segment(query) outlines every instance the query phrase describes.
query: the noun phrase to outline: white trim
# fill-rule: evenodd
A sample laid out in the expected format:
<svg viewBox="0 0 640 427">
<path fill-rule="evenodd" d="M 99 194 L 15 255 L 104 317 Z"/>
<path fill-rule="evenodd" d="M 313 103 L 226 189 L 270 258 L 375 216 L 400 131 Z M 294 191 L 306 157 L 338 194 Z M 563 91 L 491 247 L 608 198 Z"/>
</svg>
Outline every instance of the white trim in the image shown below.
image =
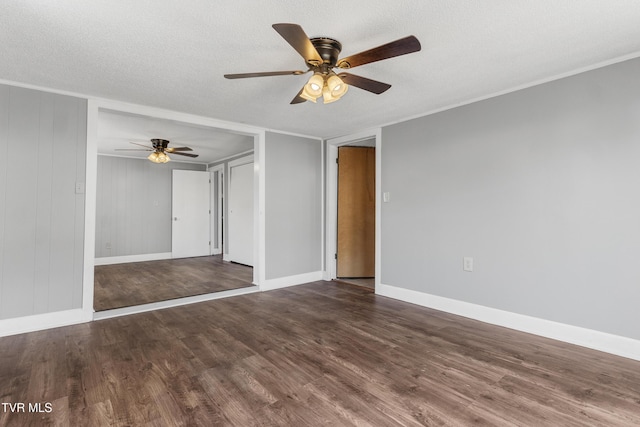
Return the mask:
<svg viewBox="0 0 640 427">
<path fill-rule="evenodd" d="M 375 286 L 380 285 L 381 269 L 381 193 L 382 179 L 381 175 L 382 151 L 382 128 L 372 128 L 354 134 L 327 140 L 326 155 L 327 160 L 326 167 L 326 191 L 327 195 L 325 237 L 326 242 L 325 255 L 326 264 L 323 276 L 323 280 L 332 280 L 336 278 L 336 261 L 335 256 L 337 249 L 337 174 L 338 170 L 336 162 L 338 151 L 338 147 L 371 138 L 375 139 L 376 155 L 376 174 L 375 239 Z"/>
<path fill-rule="evenodd" d="M 222 208 L 223 192 L 224 164 L 220 164 L 215 166 L 208 166 L 208 169 L 211 175 L 210 195 L 211 207 L 211 222 L 210 227 L 211 253 L 213 255 L 217 255 L 222 253 Z M 215 173 L 217 176 L 217 188 L 213 185 L 215 180 L 213 178 Z M 217 237 L 214 242 L 213 232 L 215 228 L 217 231 Z"/>
<path fill-rule="evenodd" d="M 307 273 L 297 275 L 284 277 L 275 279 L 271 279 L 265 280 L 260 288 L 261 291 L 267 291 L 303 284 L 311 282 L 323 280 L 323 271 L 319 271 L 315 272 Z"/>
<path fill-rule="evenodd" d="M 581 346 L 640 361 L 640 341 L 625 337 L 589 329 L 497 309 L 406 289 L 388 285 L 380 284 L 376 289 L 376 294 L 481 321 L 487 323 L 541 336 Z"/>
<path fill-rule="evenodd" d="M 121 158 L 132 159 L 137 160 L 148 161 L 146 157 L 137 157 L 130 155 L 123 155 L 107 153 L 97 153 L 98 156 L 108 157 Z M 178 163 L 191 164 L 208 167 L 207 163 L 191 161 L 178 159 L 171 158 L 171 164 Z"/>
<path fill-rule="evenodd" d="M 168 252 L 164 253 L 142 254 L 121 256 L 105 257 L 95 258 L 94 264 L 95 266 L 108 265 L 139 262 L 159 260 L 172 259 L 172 252 Z"/>
<path fill-rule="evenodd" d="M 94 275 L 96 220 L 97 176 L 97 170 L 98 156 L 97 152 L 98 126 L 99 114 L 98 103 L 93 100 L 87 100 L 87 133 L 86 154 L 85 177 L 85 194 L 84 237 L 83 274 L 83 281 L 82 286 L 83 290 L 82 309 L 89 320 L 93 314 L 94 292 Z"/>
<path fill-rule="evenodd" d="M 309 135 L 291 132 L 280 130 L 268 128 L 265 129 L 266 132 L 275 133 L 291 136 L 303 138 L 319 140 L 319 141 L 323 141 L 325 139 L 322 137 L 313 135 Z"/>
<path fill-rule="evenodd" d="M 256 135 L 254 139 L 254 189 L 258 188 L 254 193 L 254 258 L 253 281 L 262 291 L 262 286 L 266 279 L 266 223 L 265 219 L 266 191 L 266 177 L 265 173 L 266 157 L 266 130 Z"/>
<path fill-rule="evenodd" d="M 320 200 L 321 213 L 320 230 L 321 242 L 320 263 L 323 273 L 323 280 L 325 280 L 327 269 L 326 228 L 327 207 L 326 198 L 326 178 L 327 174 L 326 169 L 326 158 L 325 153 L 329 153 L 326 147 L 326 142 L 322 141 L 320 145 L 321 168 L 321 172 L 320 185 L 321 183 Z"/>
<path fill-rule="evenodd" d="M 231 261 L 230 257 L 228 253 L 223 253 L 223 261 L 227 262 L 231 262 Z"/>
<path fill-rule="evenodd" d="M 0 320 L 0 337 L 43 330 L 53 328 L 72 325 L 92 321 L 92 313 L 88 313 L 83 309 L 73 309 L 64 311 L 27 316 L 15 318 Z"/>
<path fill-rule="evenodd" d="M 99 320 L 146 312 L 168 308 L 181 306 L 195 303 L 220 299 L 241 295 L 254 293 L 260 290 L 255 286 L 236 289 L 200 295 L 181 298 L 134 306 L 102 311 L 94 313 L 94 320 Z"/>
<path fill-rule="evenodd" d="M 244 124 L 225 121 L 208 117 L 195 115 L 181 112 L 154 107 L 128 103 L 115 100 L 99 99 L 99 106 L 101 109 L 134 114 L 143 115 L 155 118 L 171 120 L 217 128 L 236 132 L 245 135 L 253 135 L 263 130 L 257 127 Z"/>
<path fill-rule="evenodd" d="M 252 150 L 249 150 L 232 155 L 219 159 L 217 159 L 208 163 L 209 167 L 216 167 L 221 166 L 223 165 L 221 164 L 230 159 L 236 158 L 242 156 L 250 155 L 254 153 L 254 149 L 250 149 Z M 211 165 L 216 165 L 214 166 Z"/>
<path fill-rule="evenodd" d="M 381 283 L 381 279 L 382 253 L 381 248 L 382 244 L 381 240 L 382 232 L 382 196 L 383 192 L 382 187 L 382 129 L 377 127 L 375 135 L 376 157 L 376 174 L 375 178 L 376 192 L 375 217 L 375 268 L 374 289 L 378 287 Z"/>
<path fill-rule="evenodd" d="M 252 154 L 245 156 L 244 157 L 229 161 L 228 164 L 228 168 L 236 167 L 242 165 L 248 164 L 254 162 L 254 156 L 255 155 Z M 255 140 L 254 143 L 255 145 Z M 254 151 L 256 150 L 251 150 Z"/>
</svg>

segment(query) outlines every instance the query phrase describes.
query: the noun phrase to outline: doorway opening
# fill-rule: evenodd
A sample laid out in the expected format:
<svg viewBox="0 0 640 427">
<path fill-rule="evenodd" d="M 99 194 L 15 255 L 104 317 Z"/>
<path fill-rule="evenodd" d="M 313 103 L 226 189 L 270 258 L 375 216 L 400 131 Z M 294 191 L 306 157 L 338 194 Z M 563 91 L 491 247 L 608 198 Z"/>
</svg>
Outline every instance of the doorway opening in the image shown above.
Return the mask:
<svg viewBox="0 0 640 427">
<path fill-rule="evenodd" d="M 327 141 L 327 173 L 326 274 L 327 280 L 335 280 L 375 290 L 380 281 L 380 236 L 379 232 L 380 202 L 377 192 L 380 186 L 380 155 L 379 151 L 380 129 Z"/>
<path fill-rule="evenodd" d="M 375 285 L 375 201 L 376 197 L 375 178 L 375 146 L 352 145 L 338 146 L 337 231 L 336 278 L 341 281 L 374 289 Z"/>
<path fill-rule="evenodd" d="M 94 319 L 146 310 L 150 307 L 161 308 L 256 291 L 259 285 L 260 265 L 244 266 L 223 262 L 224 251 L 230 239 L 225 226 L 225 187 L 226 167 L 233 159 L 251 154 L 251 161 L 262 162 L 259 149 L 264 145 L 264 133 L 244 126 L 232 127 L 201 117 L 181 115 L 179 120 L 174 119 L 174 113 L 121 104 L 105 107 L 98 103 L 89 103 L 87 185 L 97 196 L 86 205 L 87 217 L 96 219 L 85 227 L 85 243 L 89 250 L 85 251 L 85 266 L 83 308 L 94 313 Z M 148 161 L 144 141 L 159 135 L 165 136 L 198 154 L 198 158 L 183 159 L 171 153 L 171 163 L 157 164 Z M 248 196 L 253 202 L 247 216 L 250 223 L 257 231 L 252 238 L 252 250 L 260 254 L 263 233 L 257 214 L 262 198 L 258 185 L 253 185 Z M 251 168 L 251 181 L 259 184 L 263 178 L 260 168 Z M 188 214 L 194 209 L 198 214 L 197 221 Z M 142 145 L 142 149 L 129 149 L 133 141 L 133 148 Z"/>
</svg>

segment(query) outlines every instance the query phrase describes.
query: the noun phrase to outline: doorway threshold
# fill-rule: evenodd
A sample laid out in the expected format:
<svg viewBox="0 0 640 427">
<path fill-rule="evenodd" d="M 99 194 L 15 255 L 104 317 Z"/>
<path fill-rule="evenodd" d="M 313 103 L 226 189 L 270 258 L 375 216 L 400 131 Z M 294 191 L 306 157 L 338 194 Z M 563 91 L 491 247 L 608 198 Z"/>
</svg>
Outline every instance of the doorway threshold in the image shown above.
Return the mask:
<svg viewBox="0 0 640 427">
<path fill-rule="evenodd" d="M 335 280 L 344 283 L 370 289 L 373 291 L 375 290 L 375 278 L 337 278 L 333 280 Z"/>
<path fill-rule="evenodd" d="M 260 291 L 259 286 L 253 285 L 249 287 L 211 293 L 174 299 L 139 305 L 101 311 L 93 313 L 93 320 L 100 320 L 157 310 L 202 302 L 258 292 Z"/>
</svg>

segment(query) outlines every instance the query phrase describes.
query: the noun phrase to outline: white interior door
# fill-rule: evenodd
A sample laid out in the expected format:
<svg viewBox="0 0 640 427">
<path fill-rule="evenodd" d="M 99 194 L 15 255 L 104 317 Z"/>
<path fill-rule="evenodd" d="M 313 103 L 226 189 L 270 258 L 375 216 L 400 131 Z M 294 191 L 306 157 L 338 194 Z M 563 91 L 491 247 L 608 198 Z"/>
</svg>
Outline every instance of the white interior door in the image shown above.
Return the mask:
<svg viewBox="0 0 640 427">
<path fill-rule="evenodd" d="M 180 258 L 210 255 L 210 234 L 209 230 L 210 222 L 210 198 L 209 179 L 210 175 L 208 171 L 173 170 L 172 181 L 172 258 Z"/>
<path fill-rule="evenodd" d="M 253 265 L 253 163 L 246 163 L 234 166 L 230 165 L 229 188 L 228 202 L 229 204 L 228 235 L 225 240 L 228 247 L 229 260 L 235 262 L 251 266 Z"/>
</svg>

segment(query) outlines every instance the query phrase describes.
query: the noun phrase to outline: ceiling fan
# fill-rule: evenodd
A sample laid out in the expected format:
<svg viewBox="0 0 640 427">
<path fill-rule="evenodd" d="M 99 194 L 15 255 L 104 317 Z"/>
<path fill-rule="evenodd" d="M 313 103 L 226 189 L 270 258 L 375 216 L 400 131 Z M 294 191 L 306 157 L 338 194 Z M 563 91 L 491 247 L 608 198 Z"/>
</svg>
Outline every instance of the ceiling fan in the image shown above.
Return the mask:
<svg viewBox="0 0 640 427">
<path fill-rule="evenodd" d="M 143 147 L 145 149 L 116 149 L 116 151 L 153 151 L 148 157 L 149 160 L 155 163 L 166 163 L 171 160 L 167 154 L 168 153 L 184 156 L 195 158 L 199 156 L 197 154 L 185 153 L 182 151 L 194 151 L 189 147 L 167 147 L 170 141 L 165 139 L 151 139 L 152 147 L 145 145 L 130 141 L 129 143 Z"/>
<path fill-rule="evenodd" d="M 324 103 L 334 102 L 342 97 L 346 92 L 349 85 L 377 94 L 381 94 L 390 88 L 389 84 L 348 73 L 339 71 L 337 75 L 332 69 L 347 70 L 362 65 L 411 53 L 421 51 L 421 45 L 416 37 L 410 36 L 340 59 L 338 57 L 342 49 L 341 43 L 334 39 L 323 37 L 309 38 L 299 24 L 279 23 L 272 26 L 304 59 L 307 70 L 262 72 L 235 74 L 224 74 L 225 78 L 232 79 L 286 75 L 298 75 L 313 72 L 311 77 L 290 103 L 296 104 L 308 101 L 315 102 L 322 95 Z"/>
</svg>

